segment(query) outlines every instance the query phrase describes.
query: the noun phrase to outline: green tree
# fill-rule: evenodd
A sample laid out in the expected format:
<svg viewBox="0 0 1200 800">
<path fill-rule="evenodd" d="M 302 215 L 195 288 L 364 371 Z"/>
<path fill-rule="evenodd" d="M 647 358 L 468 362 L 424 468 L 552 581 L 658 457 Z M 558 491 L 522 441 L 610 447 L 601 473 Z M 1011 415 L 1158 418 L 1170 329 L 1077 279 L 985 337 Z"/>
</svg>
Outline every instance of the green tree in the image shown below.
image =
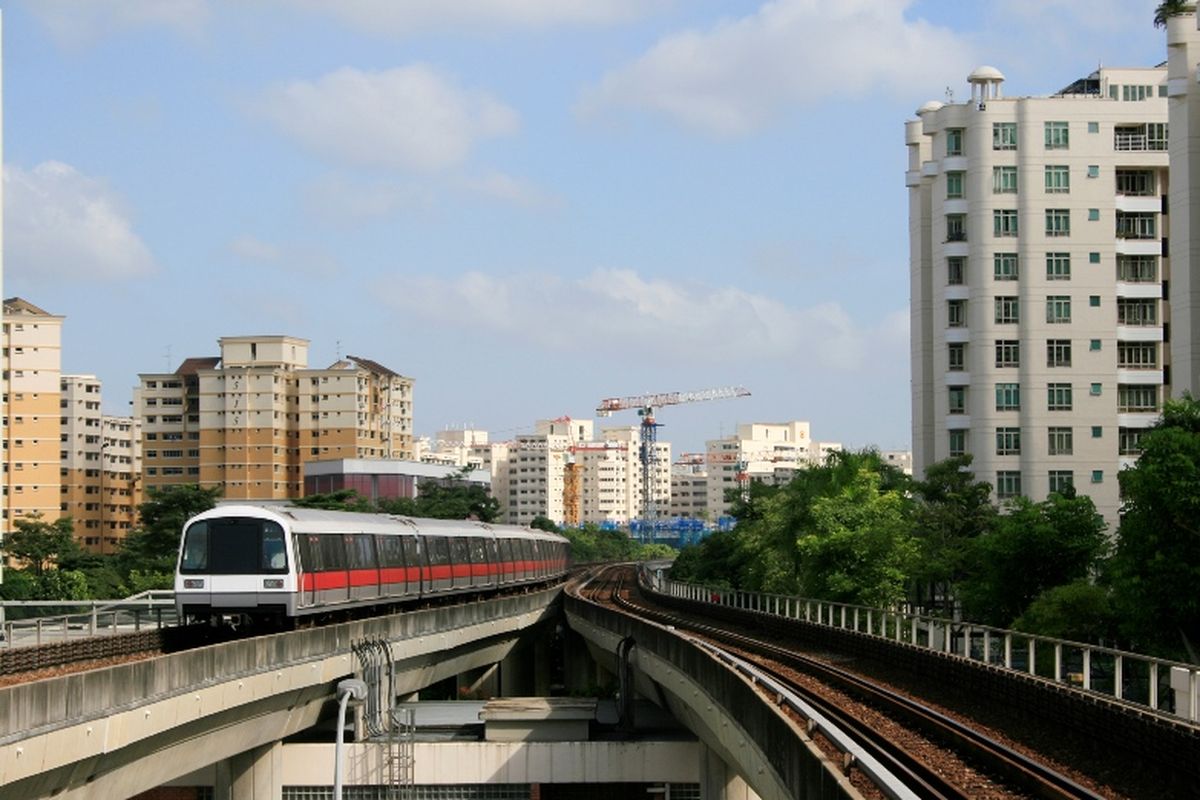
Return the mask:
<svg viewBox="0 0 1200 800">
<path fill-rule="evenodd" d="M 377 502 L 379 510 L 398 515 L 442 519 L 473 519 L 489 523 L 498 520 L 501 510 L 499 501 L 490 495 L 487 487 L 467 480 L 473 468 L 468 466 L 447 478 L 423 481 L 419 484 L 417 498 L 404 498 L 382 499 Z"/>
<path fill-rule="evenodd" d="M 899 489 L 882 489 L 884 476 L 865 462 L 853 476 L 840 475 L 837 486 L 812 502 L 810 526 L 798 532 L 795 546 L 801 557 L 801 593 L 807 596 L 849 603 L 886 607 L 902 601 L 916 549 L 912 536 L 910 502 Z"/>
<path fill-rule="evenodd" d="M 1194 11 L 1196 7 L 1195 3 L 1190 2 L 1187 0 L 1164 0 L 1156 7 L 1154 15 L 1153 23 L 1156 28 L 1166 27 L 1167 21 L 1170 17 Z"/>
<path fill-rule="evenodd" d="M 550 532 L 557 533 L 560 531 L 559 526 L 546 516 L 541 515 L 537 515 L 529 522 L 529 527 Z"/>
<path fill-rule="evenodd" d="M 1115 554 L 1110 565 L 1115 604 L 1125 640 L 1140 650 L 1197 661 L 1200 644 L 1200 594 L 1195 590 L 1200 583 L 1200 401 L 1189 396 L 1166 403 L 1160 422 L 1141 438 L 1142 452 L 1136 465 L 1119 473 L 1124 505 Z"/>
<path fill-rule="evenodd" d="M 194 515 L 213 508 L 220 495 L 220 488 L 204 488 L 194 484 L 180 484 L 168 486 L 151 487 L 146 501 L 139 506 L 140 527 L 126 538 L 118 559 L 127 574 L 135 569 L 145 572 L 173 572 L 185 522 Z"/>
<path fill-rule="evenodd" d="M 292 504 L 299 507 L 319 509 L 370 513 L 376 511 L 375 506 L 366 498 L 353 489 L 344 489 L 333 492 L 322 494 L 314 494 L 292 500 Z"/>
<path fill-rule="evenodd" d="M 913 600 L 922 607 L 947 612 L 953 603 L 953 587 L 963 578 L 965 561 L 972 540 L 990 531 L 995 523 L 997 511 L 991 500 L 991 485 L 975 479 L 970 469 L 972 455 L 948 458 L 926 468 L 924 480 L 914 483 L 914 490 L 919 499 L 914 511 L 914 532 L 918 554 L 912 572 Z"/>
<path fill-rule="evenodd" d="M 1024 497 L 1011 502 L 1006 513 L 999 516 L 993 530 L 972 540 L 967 557 L 967 573 L 959 585 L 965 616 L 972 620 L 1006 628 L 1027 609 L 1036 597 L 1050 589 L 1086 578 L 1097 569 L 1107 550 L 1104 521 L 1089 497 L 1067 497 L 1054 493 L 1045 501 L 1036 504 Z"/>
<path fill-rule="evenodd" d="M 50 571 L 56 569 L 60 560 L 73 556 L 79 550 L 73 536 L 73 525 L 70 517 L 63 517 L 53 522 L 45 522 L 40 511 L 18 517 L 14 521 L 14 529 L 4 541 L 4 551 L 23 565 L 39 580 Z"/>
<path fill-rule="evenodd" d="M 1114 635 L 1116 623 L 1108 590 L 1087 580 L 1079 580 L 1049 589 L 1038 596 L 1021 616 L 1011 626 L 1017 630 L 1049 637 L 1089 643 L 1101 644 Z"/>
</svg>

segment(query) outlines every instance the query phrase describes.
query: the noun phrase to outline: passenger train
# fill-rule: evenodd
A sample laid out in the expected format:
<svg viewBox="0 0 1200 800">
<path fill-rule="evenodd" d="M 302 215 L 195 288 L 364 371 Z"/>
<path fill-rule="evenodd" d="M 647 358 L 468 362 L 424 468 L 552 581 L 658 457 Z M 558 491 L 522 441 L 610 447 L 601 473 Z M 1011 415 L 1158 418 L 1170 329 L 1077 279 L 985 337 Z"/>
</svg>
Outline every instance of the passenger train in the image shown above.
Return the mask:
<svg viewBox="0 0 1200 800">
<path fill-rule="evenodd" d="M 268 621 L 281 624 L 342 611 L 460 593 L 480 593 L 511 586 L 542 582 L 564 574 L 569 562 L 569 541 L 557 534 L 517 526 L 311 509 L 282 505 L 224 504 L 191 518 L 184 527 L 175 579 L 176 608 L 182 619 L 214 621 L 233 620 Z"/>
</svg>

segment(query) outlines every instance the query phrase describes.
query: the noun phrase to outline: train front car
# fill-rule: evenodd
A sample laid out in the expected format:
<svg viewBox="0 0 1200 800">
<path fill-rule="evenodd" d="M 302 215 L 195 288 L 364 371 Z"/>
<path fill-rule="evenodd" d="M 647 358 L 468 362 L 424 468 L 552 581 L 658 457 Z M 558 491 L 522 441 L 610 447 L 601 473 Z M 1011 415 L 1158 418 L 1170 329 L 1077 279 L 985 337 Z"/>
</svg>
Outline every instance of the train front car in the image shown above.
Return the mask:
<svg viewBox="0 0 1200 800">
<path fill-rule="evenodd" d="M 193 517 L 185 524 L 175 579 L 176 608 L 182 618 L 220 622 L 269 622 L 280 624 L 294 615 L 297 592 L 296 568 L 287 518 L 264 507 L 224 505 Z"/>
</svg>

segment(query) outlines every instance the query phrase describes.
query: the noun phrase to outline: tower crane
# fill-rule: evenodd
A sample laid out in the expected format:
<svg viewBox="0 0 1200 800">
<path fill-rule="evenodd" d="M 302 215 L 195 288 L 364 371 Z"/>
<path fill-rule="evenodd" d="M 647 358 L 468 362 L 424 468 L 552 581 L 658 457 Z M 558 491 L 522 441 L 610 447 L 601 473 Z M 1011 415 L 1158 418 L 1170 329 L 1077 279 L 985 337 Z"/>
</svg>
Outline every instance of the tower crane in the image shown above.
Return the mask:
<svg viewBox="0 0 1200 800">
<path fill-rule="evenodd" d="M 657 425 L 654 415 L 655 408 L 670 405 L 749 396 L 750 392 L 743 387 L 726 387 L 687 392 L 672 392 L 609 398 L 601 400 L 596 410 L 598 417 L 609 417 L 613 412 L 636 408 L 641 419 L 639 455 L 642 467 L 643 519 L 652 525 L 657 517 L 657 503 L 654 497 L 652 479 L 656 457 Z"/>
</svg>

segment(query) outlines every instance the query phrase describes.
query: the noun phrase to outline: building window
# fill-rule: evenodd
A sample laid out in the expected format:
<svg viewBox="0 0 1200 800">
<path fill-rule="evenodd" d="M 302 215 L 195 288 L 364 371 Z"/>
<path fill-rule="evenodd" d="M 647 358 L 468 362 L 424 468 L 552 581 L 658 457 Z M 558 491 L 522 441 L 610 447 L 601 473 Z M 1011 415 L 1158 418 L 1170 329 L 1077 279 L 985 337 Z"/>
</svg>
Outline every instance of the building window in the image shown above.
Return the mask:
<svg viewBox="0 0 1200 800">
<path fill-rule="evenodd" d="M 1047 280 L 1069 280 L 1071 276 L 1070 254 L 1063 252 L 1052 252 L 1046 254 L 1046 276 Z"/>
<path fill-rule="evenodd" d="M 966 227 L 966 214 L 948 214 L 946 217 L 946 242 L 961 242 L 967 240 Z"/>
<path fill-rule="evenodd" d="M 965 401 L 966 393 L 966 387 L 960 386 L 953 386 L 948 388 L 949 410 L 949 414 L 966 414 L 966 405 Z"/>
<path fill-rule="evenodd" d="M 1158 193 L 1156 177 L 1153 170 L 1117 169 L 1115 173 L 1116 191 L 1117 195 L 1136 196 L 1153 196 Z"/>
<path fill-rule="evenodd" d="M 1048 391 L 1048 403 L 1047 408 L 1051 411 L 1071 411 L 1073 407 L 1072 388 L 1071 384 L 1067 383 L 1050 383 L 1047 385 Z"/>
<path fill-rule="evenodd" d="M 949 285 L 961 285 L 965 284 L 966 258 L 959 256 L 947 257 L 947 281 Z"/>
<path fill-rule="evenodd" d="M 950 343 L 948 346 L 948 365 L 947 369 L 950 371 L 961 371 L 965 370 L 965 343 Z"/>
<path fill-rule="evenodd" d="M 1073 432 L 1071 427 L 1050 427 L 1048 430 L 1049 439 L 1048 446 L 1048 455 L 1073 455 Z"/>
<path fill-rule="evenodd" d="M 998 122 L 993 124 L 993 150 L 1013 150 L 1017 149 L 1017 128 L 1015 122 Z"/>
<path fill-rule="evenodd" d="M 1018 235 L 1018 224 L 1017 211 L 1014 209 L 999 209 L 993 211 L 994 229 L 994 236 L 999 237 L 1013 237 Z"/>
<path fill-rule="evenodd" d="M 1157 354 L 1158 346 L 1156 342 L 1127 342 L 1119 341 L 1117 345 L 1118 367 L 1128 369 L 1158 369 L 1158 364 Z"/>
<path fill-rule="evenodd" d="M 1069 130 L 1068 123 L 1064 121 L 1048 121 L 1044 123 L 1045 149 L 1069 149 Z"/>
<path fill-rule="evenodd" d="M 1064 165 L 1046 165 L 1044 169 L 1045 189 L 1046 193 L 1066 193 L 1070 192 L 1069 170 L 1068 166 Z"/>
<path fill-rule="evenodd" d="M 995 166 L 993 169 L 993 194 L 1017 193 L 1018 189 L 1018 183 L 1017 170 L 1015 166 Z"/>
<path fill-rule="evenodd" d="M 1048 209 L 1045 213 L 1045 235 L 1051 237 L 1061 237 L 1070 235 L 1070 215 L 1068 209 Z"/>
<path fill-rule="evenodd" d="M 1000 427 L 996 429 L 996 455 L 1020 455 L 1020 429 L 1017 427 Z"/>
<path fill-rule="evenodd" d="M 1118 413 L 1145 413 L 1158 411 L 1158 386 L 1154 385 L 1132 384 L 1120 384 L 1118 388 Z"/>
<path fill-rule="evenodd" d="M 1103 483 L 1103 470 L 1093 470 L 1091 474 L 1091 483 Z"/>
<path fill-rule="evenodd" d="M 998 368 L 1013 367 L 1019 367 L 1019 340 L 995 340 L 995 365 Z"/>
<path fill-rule="evenodd" d="M 1130 428 L 1120 427 L 1118 435 L 1118 440 L 1119 454 L 1129 456 L 1140 455 L 1142 448 L 1141 441 L 1147 430 L 1140 428 Z"/>
<path fill-rule="evenodd" d="M 1095 264 L 1099 264 L 1101 261 L 1101 256 L 1099 252 L 1089 252 L 1089 263 Z"/>
<path fill-rule="evenodd" d="M 966 430 L 952 430 L 948 432 L 949 438 L 949 455 L 952 457 L 961 456 L 966 453 Z"/>
<path fill-rule="evenodd" d="M 1157 299 L 1151 298 L 1117 298 L 1117 320 L 1119 325 L 1136 326 L 1152 326 L 1157 325 Z"/>
<path fill-rule="evenodd" d="M 1157 214 L 1152 212 L 1132 212 L 1116 211 L 1116 237 L 1122 239 L 1131 239 L 1140 240 L 1157 238 Z"/>
<path fill-rule="evenodd" d="M 1087 178 L 1098 178 L 1100 173 L 1100 169 L 1099 165 L 1088 165 L 1087 170 Z"/>
<path fill-rule="evenodd" d="M 964 172 L 960 171 L 950 171 L 946 173 L 947 199 L 961 199 L 964 195 Z"/>
<path fill-rule="evenodd" d="M 996 253 L 994 256 L 994 280 L 1017 280 L 1019 271 L 1018 266 L 1018 257 L 1016 253 Z"/>
<path fill-rule="evenodd" d="M 998 471 L 996 474 L 996 494 L 999 499 L 1007 499 L 1016 497 L 1021 495 L 1021 473 L 1018 471 Z"/>
<path fill-rule="evenodd" d="M 1059 367 L 1071 367 L 1071 341 L 1064 339 L 1052 339 L 1047 341 L 1047 366 L 1052 368 Z"/>
<path fill-rule="evenodd" d="M 1019 309 L 1018 298 L 1015 296 L 999 296 L 994 299 L 994 321 L 998 324 L 1014 324 L 1019 322 Z"/>
<path fill-rule="evenodd" d="M 948 327 L 954 328 L 965 327 L 967 323 L 967 300 L 947 300 Z"/>
<path fill-rule="evenodd" d="M 1092 438 L 1102 438 L 1103 432 L 1102 426 L 1092 426 L 1091 430 Z"/>
<path fill-rule="evenodd" d="M 1068 495 L 1072 492 L 1074 487 L 1073 480 L 1073 471 L 1067 470 L 1051 470 L 1049 473 L 1049 491 L 1053 494 Z"/>
<path fill-rule="evenodd" d="M 1069 296 L 1064 296 L 1052 295 L 1047 297 L 1046 308 L 1046 319 L 1047 323 L 1058 324 L 1069 323 L 1071 320 L 1071 301 Z"/>
<path fill-rule="evenodd" d="M 1098 382 L 1093 382 L 1090 386 L 1090 394 L 1093 396 L 1100 396 L 1102 393 L 1102 383 Z"/>
<path fill-rule="evenodd" d="M 1088 133 L 1095 134 L 1099 133 L 1099 121 L 1088 121 Z"/>
<path fill-rule="evenodd" d="M 1157 282 L 1158 270 L 1158 257 L 1151 255 L 1117 255 L 1117 280 L 1127 282 Z"/>
<path fill-rule="evenodd" d="M 1088 221 L 1098 221 L 1100 218 L 1100 212 L 1098 208 L 1090 208 L 1088 211 Z"/>
<path fill-rule="evenodd" d="M 963 152 L 964 129 L 960 128 L 949 128 L 946 132 L 946 156 L 961 156 Z"/>
<path fill-rule="evenodd" d="M 997 383 L 995 387 L 996 405 L 996 411 L 1016 411 L 1020 410 L 1020 389 L 1018 383 Z"/>
</svg>

